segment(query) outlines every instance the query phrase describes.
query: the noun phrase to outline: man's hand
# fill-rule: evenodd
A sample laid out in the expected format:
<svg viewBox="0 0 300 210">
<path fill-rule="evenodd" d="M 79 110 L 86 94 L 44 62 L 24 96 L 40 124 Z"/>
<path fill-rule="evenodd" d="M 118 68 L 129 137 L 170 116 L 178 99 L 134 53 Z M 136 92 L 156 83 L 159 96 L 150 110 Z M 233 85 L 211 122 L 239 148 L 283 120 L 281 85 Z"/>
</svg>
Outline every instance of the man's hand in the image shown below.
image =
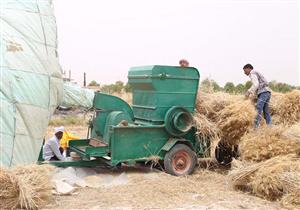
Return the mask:
<svg viewBox="0 0 300 210">
<path fill-rule="evenodd" d="M 245 96 L 245 98 L 249 98 L 250 94 L 251 94 L 250 91 L 246 91 Z"/>
</svg>

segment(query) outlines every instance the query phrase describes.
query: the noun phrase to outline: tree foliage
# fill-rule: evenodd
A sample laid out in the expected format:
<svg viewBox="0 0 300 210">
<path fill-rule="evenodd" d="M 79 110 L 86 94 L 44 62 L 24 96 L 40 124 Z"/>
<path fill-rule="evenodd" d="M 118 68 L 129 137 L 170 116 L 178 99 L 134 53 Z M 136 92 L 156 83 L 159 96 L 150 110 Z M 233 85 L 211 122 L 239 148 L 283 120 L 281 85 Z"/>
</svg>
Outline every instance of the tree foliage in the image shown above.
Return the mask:
<svg viewBox="0 0 300 210">
<path fill-rule="evenodd" d="M 90 86 L 99 86 L 101 85 L 94 80 L 93 80 L 87 85 Z"/>
<path fill-rule="evenodd" d="M 105 93 L 111 94 L 114 93 L 121 93 L 123 91 L 127 92 L 131 92 L 132 90 L 132 89 L 128 83 L 125 86 L 124 83 L 122 81 L 118 81 L 113 84 L 105 85 L 101 86 L 100 90 Z"/>
</svg>

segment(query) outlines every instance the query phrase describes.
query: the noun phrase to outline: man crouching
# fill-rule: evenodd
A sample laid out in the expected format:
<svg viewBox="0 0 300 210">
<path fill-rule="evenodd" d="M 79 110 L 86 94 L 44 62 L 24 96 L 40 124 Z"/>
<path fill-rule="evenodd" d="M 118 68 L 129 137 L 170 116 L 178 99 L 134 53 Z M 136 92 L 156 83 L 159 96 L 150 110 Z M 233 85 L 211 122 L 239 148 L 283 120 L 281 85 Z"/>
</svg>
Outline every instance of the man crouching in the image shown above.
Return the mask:
<svg viewBox="0 0 300 210">
<path fill-rule="evenodd" d="M 64 150 L 60 146 L 60 141 L 62 138 L 64 130 L 64 127 L 62 126 L 60 127 L 58 127 L 54 128 L 55 133 L 53 137 L 51 138 L 44 144 L 43 149 L 43 159 L 47 161 L 56 161 L 61 160 L 62 162 L 65 158 L 62 154 Z"/>
</svg>

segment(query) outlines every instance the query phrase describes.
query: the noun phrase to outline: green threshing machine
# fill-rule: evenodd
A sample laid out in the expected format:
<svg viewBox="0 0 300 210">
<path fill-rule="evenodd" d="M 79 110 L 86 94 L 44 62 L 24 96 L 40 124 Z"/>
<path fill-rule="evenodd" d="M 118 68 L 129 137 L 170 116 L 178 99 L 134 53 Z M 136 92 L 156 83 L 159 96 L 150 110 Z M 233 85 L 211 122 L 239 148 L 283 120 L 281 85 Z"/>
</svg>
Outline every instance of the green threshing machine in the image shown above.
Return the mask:
<svg viewBox="0 0 300 210">
<path fill-rule="evenodd" d="M 166 172 L 178 176 L 192 173 L 197 162 L 197 157 L 202 157 L 209 146 L 209 141 L 203 139 L 197 134 L 196 129 L 193 125 L 193 120 L 192 113 L 194 112 L 199 80 L 199 71 L 195 68 L 188 67 L 156 66 L 135 67 L 131 68 L 128 75 L 128 80 L 133 92 L 133 102 L 131 106 L 121 99 L 117 97 L 97 92 L 94 98 L 93 105 L 94 115 L 89 124 L 88 139 L 73 140 L 69 142 L 69 150 L 75 152 L 82 157 L 80 160 L 64 161 L 52 161 L 51 163 L 58 166 L 87 166 L 94 167 L 104 164 L 112 166 L 117 166 L 123 163 L 131 165 L 139 162 L 158 161 L 163 165 Z"/>
</svg>

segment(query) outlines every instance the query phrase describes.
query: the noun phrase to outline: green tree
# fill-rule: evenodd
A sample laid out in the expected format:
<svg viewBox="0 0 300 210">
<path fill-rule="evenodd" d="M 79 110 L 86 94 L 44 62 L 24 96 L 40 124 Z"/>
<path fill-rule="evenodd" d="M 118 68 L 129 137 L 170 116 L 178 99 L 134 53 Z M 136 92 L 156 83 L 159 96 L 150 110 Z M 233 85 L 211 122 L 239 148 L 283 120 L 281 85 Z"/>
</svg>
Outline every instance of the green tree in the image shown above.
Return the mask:
<svg viewBox="0 0 300 210">
<path fill-rule="evenodd" d="M 279 83 L 275 81 L 271 81 L 270 83 L 269 81 L 269 87 L 274 91 L 284 93 L 288 92 L 296 88 L 297 87 L 284 83 L 280 83 L 279 81 Z"/>
<path fill-rule="evenodd" d="M 111 90 L 115 93 L 120 93 L 124 87 L 124 83 L 121 81 L 117 81 L 117 83 L 116 81 L 114 85 L 112 85 L 112 89 L 114 90 Z"/>
<path fill-rule="evenodd" d="M 234 93 L 235 89 L 235 87 L 233 83 L 231 82 L 227 82 L 224 87 L 224 91 L 228 93 Z"/>
<path fill-rule="evenodd" d="M 213 92 L 220 91 L 221 89 L 221 87 L 213 80 L 207 78 L 205 79 L 201 82 L 200 87 L 204 92 Z"/>
<path fill-rule="evenodd" d="M 115 84 L 104 85 L 101 87 L 101 91 L 105 93 L 111 94 L 114 93 L 121 93 L 121 92 L 124 88 L 125 87 L 123 82 L 122 81 L 118 81 L 116 82 L 115 83 Z"/>
<path fill-rule="evenodd" d="M 130 84 L 128 82 L 124 87 L 125 92 L 132 92 L 132 88 Z"/>
<path fill-rule="evenodd" d="M 245 86 L 242 84 L 238 84 L 235 88 L 235 93 L 243 94 L 245 91 Z"/>
<path fill-rule="evenodd" d="M 101 85 L 94 80 L 93 80 L 87 85 L 90 86 L 99 86 Z"/>
</svg>

